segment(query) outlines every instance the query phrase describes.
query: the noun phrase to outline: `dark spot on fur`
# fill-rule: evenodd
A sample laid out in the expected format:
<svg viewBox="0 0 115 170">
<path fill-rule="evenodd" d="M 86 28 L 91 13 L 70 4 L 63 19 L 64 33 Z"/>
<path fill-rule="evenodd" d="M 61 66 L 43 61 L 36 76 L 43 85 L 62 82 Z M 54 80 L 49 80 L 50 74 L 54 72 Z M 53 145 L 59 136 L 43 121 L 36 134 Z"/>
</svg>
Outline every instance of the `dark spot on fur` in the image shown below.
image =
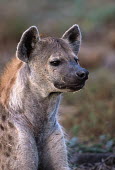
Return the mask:
<svg viewBox="0 0 115 170">
<path fill-rule="evenodd" d="M 8 139 L 11 141 L 13 138 L 11 135 L 8 135 Z"/>
<path fill-rule="evenodd" d="M 7 152 L 6 152 L 3 154 L 7 157 L 9 157 L 11 155 Z"/>
<path fill-rule="evenodd" d="M 4 165 L 2 165 L 2 170 L 4 170 Z"/>
<path fill-rule="evenodd" d="M 2 131 L 3 130 L 4 132 L 4 128 L 0 123 L 0 127 Z"/>
<path fill-rule="evenodd" d="M 3 143 L 3 147 L 5 151 L 6 150 L 7 144 L 5 143 Z"/>
<path fill-rule="evenodd" d="M 18 157 L 14 156 L 14 160 L 17 160 L 17 158 Z"/>
<path fill-rule="evenodd" d="M 5 122 L 6 118 L 6 116 L 4 115 L 2 115 L 2 121 Z"/>
<path fill-rule="evenodd" d="M 7 127 L 3 127 L 5 128 L 3 129 L 7 131 Z"/>
<path fill-rule="evenodd" d="M 8 152 L 11 152 L 12 151 L 11 147 L 8 147 Z"/>
<path fill-rule="evenodd" d="M 2 144 L 0 142 L 0 151 L 2 148 Z"/>
<path fill-rule="evenodd" d="M 10 128 L 14 128 L 14 125 L 10 122 L 8 122 L 8 124 Z"/>
</svg>

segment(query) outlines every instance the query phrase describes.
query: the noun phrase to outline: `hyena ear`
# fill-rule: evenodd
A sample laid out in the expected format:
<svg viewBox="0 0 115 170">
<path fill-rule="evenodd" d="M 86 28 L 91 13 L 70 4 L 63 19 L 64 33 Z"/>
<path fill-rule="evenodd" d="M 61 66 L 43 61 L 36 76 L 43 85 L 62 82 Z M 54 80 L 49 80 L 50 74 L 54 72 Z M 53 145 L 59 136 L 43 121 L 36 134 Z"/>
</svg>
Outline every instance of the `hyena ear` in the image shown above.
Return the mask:
<svg viewBox="0 0 115 170">
<path fill-rule="evenodd" d="M 67 40 L 70 44 L 76 55 L 77 54 L 78 54 L 80 48 L 81 40 L 81 34 L 79 26 L 76 24 L 74 25 L 66 31 L 62 37 L 63 39 Z"/>
<path fill-rule="evenodd" d="M 29 28 L 23 33 L 19 43 L 18 44 L 16 54 L 18 58 L 24 62 L 28 63 L 27 62 L 29 61 L 30 57 L 30 56 L 36 45 L 36 44 L 40 39 L 39 33 L 37 28 L 36 26 L 32 26 Z"/>
</svg>

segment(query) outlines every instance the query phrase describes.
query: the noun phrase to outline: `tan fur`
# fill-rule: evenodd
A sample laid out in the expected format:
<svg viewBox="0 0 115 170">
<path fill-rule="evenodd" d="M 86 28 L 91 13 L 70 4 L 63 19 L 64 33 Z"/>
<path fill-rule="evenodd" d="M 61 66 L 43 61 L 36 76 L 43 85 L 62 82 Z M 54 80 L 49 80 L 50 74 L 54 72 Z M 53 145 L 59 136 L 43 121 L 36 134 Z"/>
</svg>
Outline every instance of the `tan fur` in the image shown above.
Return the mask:
<svg viewBox="0 0 115 170">
<path fill-rule="evenodd" d="M 1 77 L 0 78 L 0 97 L 3 105 L 6 106 L 8 102 L 10 93 L 11 90 L 13 85 L 15 82 L 18 70 L 20 69 L 23 64 L 23 62 L 17 58 L 13 58 L 11 62 L 8 63 Z"/>
</svg>

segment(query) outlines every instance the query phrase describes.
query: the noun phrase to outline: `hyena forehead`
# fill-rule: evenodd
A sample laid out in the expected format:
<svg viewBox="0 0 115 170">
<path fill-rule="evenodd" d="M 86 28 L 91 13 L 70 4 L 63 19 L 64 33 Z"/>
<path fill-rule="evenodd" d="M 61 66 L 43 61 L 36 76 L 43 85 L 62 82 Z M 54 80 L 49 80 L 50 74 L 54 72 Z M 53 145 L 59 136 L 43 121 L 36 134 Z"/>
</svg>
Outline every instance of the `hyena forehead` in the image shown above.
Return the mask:
<svg viewBox="0 0 115 170">
<path fill-rule="evenodd" d="M 42 51 L 42 56 L 48 59 L 50 57 L 55 57 L 59 56 L 57 57 L 64 56 L 75 56 L 75 55 L 70 45 L 64 40 L 60 38 L 46 37 L 48 38 L 41 39 L 41 41 L 42 42 L 38 43 L 38 53 Z"/>
</svg>

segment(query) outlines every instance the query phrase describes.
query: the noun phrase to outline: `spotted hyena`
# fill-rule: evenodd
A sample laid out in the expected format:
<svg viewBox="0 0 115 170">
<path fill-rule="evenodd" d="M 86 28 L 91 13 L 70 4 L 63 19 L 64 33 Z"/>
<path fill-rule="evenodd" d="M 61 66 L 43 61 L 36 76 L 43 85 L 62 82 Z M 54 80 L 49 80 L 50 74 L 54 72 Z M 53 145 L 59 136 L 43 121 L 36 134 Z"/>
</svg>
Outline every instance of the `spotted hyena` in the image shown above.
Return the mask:
<svg viewBox="0 0 115 170">
<path fill-rule="evenodd" d="M 56 38 L 50 37 L 44 38 L 40 38 L 38 30 L 34 25 L 24 32 L 17 47 L 16 56 L 7 66 L 0 80 L 0 170 L 63 170 L 69 170 L 67 158 L 67 151 L 63 131 L 58 121 L 58 116 L 57 114 L 60 101 L 60 97 L 63 92 L 70 92 L 77 91 L 83 87 L 88 77 L 88 71 L 79 65 L 77 55 L 80 47 L 81 39 L 81 33 L 78 25 L 73 25 L 70 29 L 65 32 L 62 38 Z"/>
</svg>

